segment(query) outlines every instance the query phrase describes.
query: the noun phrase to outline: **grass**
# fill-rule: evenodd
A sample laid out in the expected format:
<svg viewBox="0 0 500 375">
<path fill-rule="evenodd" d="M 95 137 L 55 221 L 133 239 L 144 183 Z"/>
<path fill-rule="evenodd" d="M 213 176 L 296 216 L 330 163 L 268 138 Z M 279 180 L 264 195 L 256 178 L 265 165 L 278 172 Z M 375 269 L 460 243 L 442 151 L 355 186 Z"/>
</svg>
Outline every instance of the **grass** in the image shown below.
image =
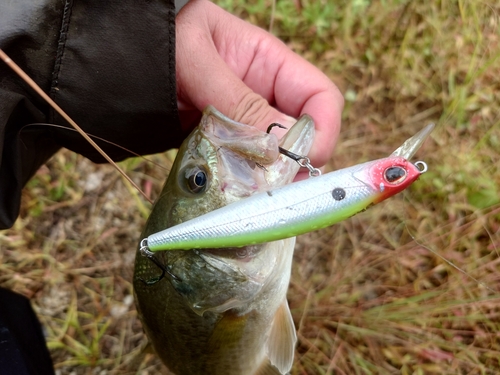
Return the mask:
<svg viewBox="0 0 500 375">
<path fill-rule="evenodd" d="M 293 374 L 493 374 L 500 371 L 500 296 L 499 292 L 500 234 L 500 55 L 499 6 L 493 2 L 467 1 L 321 1 L 219 0 L 223 7 L 279 36 L 298 53 L 314 63 L 338 84 L 346 98 L 342 134 L 329 168 L 336 169 L 387 155 L 428 122 L 436 122 L 437 128 L 418 156 L 429 165 L 429 172 L 404 193 L 338 225 L 298 238 L 289 298 L 299 337 Z M 47 331 L 48 342 L 56 367 L 61 374 L 139 374 L 168 373 L 148 350 L 132 301 L 131 277 L 136 242 L 149 207 L 130 191 L 109 166 L 97 166 L 69 152 L 61 152 L 40 170 L 24 191 L 21 216 L 12 229 L 0 233 L 0 284 L 30 297 Z M 137 182 L 157 193 L 166 172 L 141 160 L 132 160 L 123 165 Z M 171 157 L 154 157 L 168 168 Z"/>
</svg>

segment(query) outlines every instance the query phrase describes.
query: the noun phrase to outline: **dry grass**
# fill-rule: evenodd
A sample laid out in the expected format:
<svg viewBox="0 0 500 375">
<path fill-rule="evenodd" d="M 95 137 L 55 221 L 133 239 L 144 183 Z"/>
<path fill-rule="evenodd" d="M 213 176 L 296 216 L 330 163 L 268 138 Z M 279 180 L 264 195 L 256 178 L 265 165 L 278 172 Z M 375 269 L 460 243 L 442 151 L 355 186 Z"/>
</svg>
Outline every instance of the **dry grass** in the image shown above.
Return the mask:
<svg viewBox="0 0 500 375">
<path fill-rule="evenodd" d="M 289 298 L 300 337 L 293 374 L 491 374 L 500 372 L 500 297 L 498 284 L 500 255 L 500 58 L 499 5 L 476 1 L 410 2 L 391 0 L 380 3 L 363 0 L 339 1 L 278 1 L 273 14 L 270 0 L 231 0 L 218 2 L 232 11 L 266 28 L 273 22 L 272 31 L 334 79 L 347 97 L 342 134 L 330 167 L 335 169 L 390 154 L 405 139 L 432 120 L 438 128 L 418 155 L 429 164 L 430 171 L 404 193 L 332 228 L 302 236 L 297 246 Z M 46 328 L 53 359 L 60 374 L 139 374 L 168 373 L 153 356 L 142 350 L 146 342 L 132 302 L 131 280 L 135 245 L 149 208 L 121 180 L 109 166 L 96 166 L 68 152 L 60 152 L 41 170 L 24 191 L 22 214 L 13 229 L 0 233 L 0 284 L 30 297 Z M 133 160 L 124 165 L 136 181 L 157 191 L 166 172 L 144 161 Z M 156 158 L 168 166 L 170 158 Z"/>
</svg>

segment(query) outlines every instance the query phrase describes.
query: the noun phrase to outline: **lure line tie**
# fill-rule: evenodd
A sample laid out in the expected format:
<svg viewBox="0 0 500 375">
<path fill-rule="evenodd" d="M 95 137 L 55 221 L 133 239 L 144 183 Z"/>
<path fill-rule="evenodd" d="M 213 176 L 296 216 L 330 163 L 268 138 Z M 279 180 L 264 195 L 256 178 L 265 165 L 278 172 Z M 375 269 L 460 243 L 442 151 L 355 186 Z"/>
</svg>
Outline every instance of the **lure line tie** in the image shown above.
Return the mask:
<svg viewBox="0 0 500 375">
<path fill-rule="evenodd" d="M 162 270 L 160 276 L 153 278 L 147 281 L 141 278 L 139 279 L 147 285 L 151 285 L 155 284 L 160 281 L 165 277 L 165 274 L 168 274 L 174 281 L 183 282 L 180 278 L 175 275 L 164 265 L 156 258 L 154 253 L 150 251 L 147 242 L 147 237 L 140 241 L 140 246 L 139 250 L 142 256 L 146 257 L 153 262 L 156 266 Z"/>
<path fill-rule="evenodd" d="M 420 172 L 420 174 L 427 172 L 428 168 L 427 164 L 425 162 L 421 161 L 418 161 L 414 163 L 414 164 L 418 169 Z"/>
</svg>

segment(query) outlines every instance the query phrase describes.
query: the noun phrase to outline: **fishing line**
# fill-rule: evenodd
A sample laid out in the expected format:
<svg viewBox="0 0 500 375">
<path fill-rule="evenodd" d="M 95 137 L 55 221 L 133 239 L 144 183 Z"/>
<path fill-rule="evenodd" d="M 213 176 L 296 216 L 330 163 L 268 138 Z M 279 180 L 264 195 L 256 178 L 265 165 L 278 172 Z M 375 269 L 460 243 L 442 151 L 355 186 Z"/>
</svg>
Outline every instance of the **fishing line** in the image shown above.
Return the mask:
<svg viewBox="0 0 500 375">
<path fill-rule="evenodd" d="M 90 137 L 101 141 L 121 149 L 129 153 L 134 156 L 142 159 L 147 162 L 152 164 L 157 167 L 169 173 L 170 169 L 165 167 L 159 163 L 158 163 L 123 146 L 90 133 L 85 133 Z M 77 132 L 77 130 L 60 125 L 47 123 L 32 123 L 24 126 L 20 129 L 19 134 L 26 128 L 32 126 L 44 126 L 53 127 L 73 132 Z M 27 149 L 27 147 L 21 138 L 20 140 Z"/>
<path fill-rule="evenodd" d="M 77 130 L 79 134 L 97 150 L 130 184 L 142 194 L 144 198 L 152 204 L 153 203 L 149 198 L 129 176 L 105 153 L 80 127 L 57 103 L 41 89 L 39 85 L 20 68 L 1 48 L 0 50 L 0 57 L 15 73 L 37 93 L 72 126 Z"/>
</svg>

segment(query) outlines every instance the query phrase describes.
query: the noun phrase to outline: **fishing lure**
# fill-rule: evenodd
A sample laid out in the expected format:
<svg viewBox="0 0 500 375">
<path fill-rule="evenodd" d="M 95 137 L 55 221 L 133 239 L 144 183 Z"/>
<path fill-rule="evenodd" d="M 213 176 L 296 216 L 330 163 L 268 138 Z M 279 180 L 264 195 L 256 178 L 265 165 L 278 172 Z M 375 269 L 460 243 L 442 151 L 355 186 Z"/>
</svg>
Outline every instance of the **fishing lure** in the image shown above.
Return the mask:
<svg viewBox="0 0 500 375">
<path fill-rule="evenodd" d="M 238 247 L 283 239 L 323 228 L 346 219 L 389 197 L 394 195 L 408 187 L 423 173 L 427 171 L 427 165 L 420 160 L 414 164 L 408 161 L 420 147 L 433 129 L 434 125 L 430 124 L 405 142 L 387 158 L 368 162 L 290 184 L 280 188 L 257 194 L 213 211 L 183 223 L 153 234 L 142 240 L 140 247 L 141 253 L 146 256 L 151 256 L 153 252 L 163 250 L 184 250 L 200 248 L 221 248 Z"/>
</svg>

